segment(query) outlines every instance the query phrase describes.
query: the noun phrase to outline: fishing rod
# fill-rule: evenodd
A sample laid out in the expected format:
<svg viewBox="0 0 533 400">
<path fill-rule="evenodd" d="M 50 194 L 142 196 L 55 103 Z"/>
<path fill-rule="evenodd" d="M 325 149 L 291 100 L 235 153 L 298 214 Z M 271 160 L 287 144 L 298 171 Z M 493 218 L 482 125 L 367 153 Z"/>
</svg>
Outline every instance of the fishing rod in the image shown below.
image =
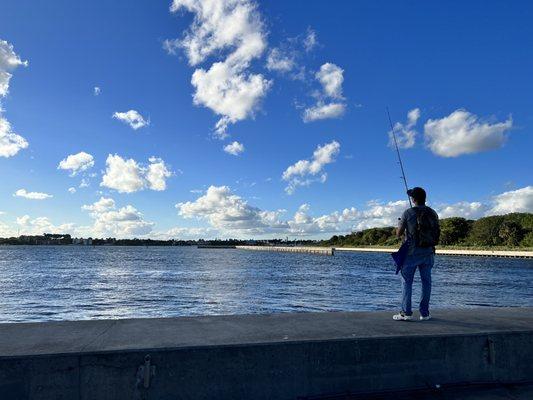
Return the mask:
<svg viewBox="0 0 533 400">
<path fill-rule="evenodd" d="M 391 128 L 392 133 L 394 142 L 399 164 L 401 169 L 402 175 L 403 180 L 406 191 L 407 194 L 408 189 L 409 191 L 408 187 L 405 174 L 403 165 L 400 153 L 394 128 L 390 115 L 388 107 L 386 109 L 390 126 Z M 412 205 L 410 197 L 408 196 L 409 204 L 412 209 Z"/>
</svg>

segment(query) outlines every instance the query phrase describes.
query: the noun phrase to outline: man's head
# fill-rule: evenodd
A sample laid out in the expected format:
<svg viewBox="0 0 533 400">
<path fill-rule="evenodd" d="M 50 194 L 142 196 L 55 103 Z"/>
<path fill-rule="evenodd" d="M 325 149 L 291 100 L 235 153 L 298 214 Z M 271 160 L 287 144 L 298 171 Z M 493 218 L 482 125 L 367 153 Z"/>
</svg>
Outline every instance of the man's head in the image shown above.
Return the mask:
<svg viewBox="0 0 533 400">
<path fill-rule="evenodd" d="M 415 205 L 425 205 L 426 199 L 426 193 L 424 189 L 420 187 L 415 187 L 413 188 L 408 190 L 407 193 L 409 197 L 411 197 Z"/>
</svg>

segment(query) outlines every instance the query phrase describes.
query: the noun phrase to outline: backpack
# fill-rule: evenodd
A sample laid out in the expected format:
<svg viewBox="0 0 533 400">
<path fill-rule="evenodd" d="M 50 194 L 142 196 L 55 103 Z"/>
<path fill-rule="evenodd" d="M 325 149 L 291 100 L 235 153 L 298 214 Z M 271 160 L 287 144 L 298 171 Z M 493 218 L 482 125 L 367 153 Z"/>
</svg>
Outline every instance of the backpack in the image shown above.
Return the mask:
<svg viewBox="0 0 533 400">
<path fill-rule="evenodd" d="M 427 207 L 416 209 L 416 214 L 417 220 L 415 238 L 417 248 L 418 247 L 434 247 L 439 243 L 440 235 L 440 230 L 438 217 L 434 211 Z"/>
</svg>

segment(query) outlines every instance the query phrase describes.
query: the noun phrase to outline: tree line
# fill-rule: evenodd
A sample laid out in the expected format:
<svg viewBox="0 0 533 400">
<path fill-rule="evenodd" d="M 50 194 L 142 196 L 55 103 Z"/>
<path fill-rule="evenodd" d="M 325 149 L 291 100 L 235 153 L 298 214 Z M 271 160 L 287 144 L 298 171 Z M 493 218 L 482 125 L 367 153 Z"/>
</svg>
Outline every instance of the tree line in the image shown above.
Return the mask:
<svg viewBox="0 0 533 400">
<path fill-rule="evenodd" d="M 441 231 L 440 246 L 490 247 L 498 246 L 513 247 L 533 247 L 533 213 L 512 213 L 504 215 L 484 217 L 477 220 L 470 220 L 460 217 L 445 218 L 440 220 Z M 398 245 L 400 241 L 396 236 L 396 228 L 392 227 L 366 229 L 345 235 L 335 235 L 321 244 L 329 246 L 392 246 Z"/>
</svg>

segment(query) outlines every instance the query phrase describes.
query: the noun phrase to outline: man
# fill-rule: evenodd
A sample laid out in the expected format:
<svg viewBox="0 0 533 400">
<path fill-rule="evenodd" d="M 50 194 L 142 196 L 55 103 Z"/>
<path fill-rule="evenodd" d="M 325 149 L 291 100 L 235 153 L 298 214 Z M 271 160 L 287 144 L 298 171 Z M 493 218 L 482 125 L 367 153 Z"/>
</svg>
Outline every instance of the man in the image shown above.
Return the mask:
<svg viewBox="0 0 533 400">
<path fill-rule="evenodd" d="M 398 238 L 403 235 L 408 247 L 407 256 L 401 268 L 402 288 L 402 311 L 398 314 L 394 315 L 393 319 L 399 321 L 409 321 L 413 319 L 411 302 L 413 281 L 416 270 L 418 268 L 422 284 L 422 293 L 419 308 L 421 321 L 426 321 L 430 319 L 429 306 L 431 291 L 431 272 L 434 262 L 435 246 L 438 242 L 440 234 L 438 215 L 434 210 L 426 206 L 426 191 L 418 186 L 406 192 L 415 206 L 406 210 L 400 219 L 397 231 Z"/>
</svg>

